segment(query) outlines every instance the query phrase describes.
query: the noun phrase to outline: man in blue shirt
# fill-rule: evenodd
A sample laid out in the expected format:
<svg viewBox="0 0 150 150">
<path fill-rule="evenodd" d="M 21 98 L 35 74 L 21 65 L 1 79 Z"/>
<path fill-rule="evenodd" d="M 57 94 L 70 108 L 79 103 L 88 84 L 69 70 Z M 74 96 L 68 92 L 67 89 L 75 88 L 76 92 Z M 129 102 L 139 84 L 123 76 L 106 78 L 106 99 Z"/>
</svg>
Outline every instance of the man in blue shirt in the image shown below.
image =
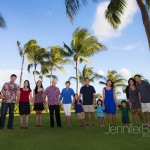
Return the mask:
<svg viewBox="0 0 150 150">
<path fill-rule="evenodd" d="M 63 89 L 61 93 L 60 99 L 62 102 L 64 109 L 65 114 L 66 116 L 67 126 L 70 127 L 71 127 L 71 110 L 72 102 L 72 98 L 74 95 L 75 94 L 73 89 L 71 88 L 70 87 L 70 81 L 66 81 L 65 86 L 66 84 L 66 88 Z"/>
<path fill-rule="evenodd" d="M 94 111 L 94 102 L 96 102 L 95 95 L 96 92 L 93 86 L 89 85 L 89 78 L 86 78 L 84 79 L 85 85 L 81 87 L 80 92 L 80 97 L 82 97 L 83 101 L 83 111 L 84 109 L 87 125 L 88 126 L 89 121 L 89 117 L 88 115 L 90 112 L 92 121 L 92 126 L 95 126 L 95 122 Z"/>
</svg>

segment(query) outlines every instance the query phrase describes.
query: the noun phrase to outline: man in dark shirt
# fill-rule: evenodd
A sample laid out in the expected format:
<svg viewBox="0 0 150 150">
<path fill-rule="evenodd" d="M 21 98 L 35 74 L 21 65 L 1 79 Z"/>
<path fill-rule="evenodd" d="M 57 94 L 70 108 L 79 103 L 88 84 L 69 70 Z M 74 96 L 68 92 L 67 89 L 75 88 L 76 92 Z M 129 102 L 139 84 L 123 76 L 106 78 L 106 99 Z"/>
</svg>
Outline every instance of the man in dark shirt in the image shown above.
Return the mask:
<svg viewBox="0 0 150 150">
<path fill-rule="evenodd" d="M 141 76 L 139 75 L 135 75 L 135 77 L 134 77 L 137 83 L 137 89 L 140 95 L 140 100 L 142 107 L 142 112 L 144 112 L 145 116 L 149 126 L 150 128 L 150 85 L 147 81 L 141 80 Z"/>
<path fill-rule="evenodd" d="M 85 114 L 87 125 L 88 127 L 89 119 L 89 113 L 91 114 L 92 124 L 92 126 L 95 126 L 95 122 L 94 111 L 94 104 L 92 104 L 96 101 L 95 98 L 95 94 L 96 92 L 93 86 L 89 85 L 89 78 L 85 78 L 84 80 L 85 84 L 82 88 L 81 86 L 80 93 L 80 97 L 82 97 L 83 101 L 83 107 Z"/>
</svg>

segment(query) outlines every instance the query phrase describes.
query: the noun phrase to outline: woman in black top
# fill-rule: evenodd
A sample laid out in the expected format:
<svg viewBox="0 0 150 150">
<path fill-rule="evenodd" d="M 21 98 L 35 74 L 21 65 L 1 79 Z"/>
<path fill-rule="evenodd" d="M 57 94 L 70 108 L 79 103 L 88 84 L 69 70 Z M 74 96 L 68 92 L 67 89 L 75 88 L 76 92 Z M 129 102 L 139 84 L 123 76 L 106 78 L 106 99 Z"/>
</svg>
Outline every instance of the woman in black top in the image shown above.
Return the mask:
<svg viewBox="0 0 150 150">
<path fill-rule="evenodd" d="M 136 115 L 137 113 L 142 121 L 143 123 L 143 116 L 141 110 L 141 103 L 139 99 L 139 94 L 137 89 L 135 80 L 132 78 L 130 78 L 128 82 L 129 85 L 127 90 L 126 92 L 128 96 L 130 106 L 132 111 L 132 115 L 136 125 L 138 126 L 138 122 L 137 115 Z"/>
</svg>

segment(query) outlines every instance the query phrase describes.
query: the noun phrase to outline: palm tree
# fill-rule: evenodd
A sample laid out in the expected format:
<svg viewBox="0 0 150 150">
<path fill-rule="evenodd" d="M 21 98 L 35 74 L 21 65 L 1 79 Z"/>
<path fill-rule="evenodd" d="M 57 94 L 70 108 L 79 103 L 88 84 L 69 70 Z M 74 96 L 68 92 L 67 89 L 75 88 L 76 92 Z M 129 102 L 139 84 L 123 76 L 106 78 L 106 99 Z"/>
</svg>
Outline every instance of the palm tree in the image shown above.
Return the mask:
<svg viewBox="0 0 150 150">
<path fill-rule="evenodd" d="M 6 23 L 1 13 L 0 14 L 0 28 L 6 28 Z"/>
<path fill-rule="evenodd" d="M 122 88 L 126 87 L 126 83 L 125 85 L 126 79 L 123 78 L 121 74 L 120 76 L 119 72 L 118 74 L 117 71 L 111 70 L 113 71 L 108 71 L 107 76 L 106 77 L 101 75 L 100 78 L 101 79 L 103 80 L 98 83 L 105 85 L 106 85 L 107 80 L 109 79 L 113 81 L 114 85 L 114 86 L 116 89 L 116 94 L 118 95 L 121 93 L 117 91 L 118 86 L 119 87 L 123 87 Z"/>
<path fill-rule="evenodd" d="M 20 78 L 20 84 L 19 84 L 21 88 L 22 84 L 22 79 L 24 67 L 24 63 L 27 52 L 26 51 L 26 44 L 22 49 L 21 44 L 18 40 L 17 42 L 17 46 L 18 46 L 19 53 L 22 59 L 21 71 Z"/>
<path fill-rule="evenodd" d="M 65 73 L 65 70 L 63 66 L 65 64 L 66 64 L 73 62 L 66 58 L 67 55 L 70 55 L 64 50 L 65 49 L 58 46 L 52 46 L 51 48 L 50 46 L 50 51 L 48 53 L 48 58 L 47 60 L 42 62 L 42 65 L 47 66 L 47 68 L 49 71 L 49 75 L 46 76 L 50 78 L 50 85 L 52 84 L 52 80 L 53 78 L 57 79 L 57 77 L 52 73 L 56 70 L 62 71 L 61 72 Z"/>
<path fill-rule="evenodd" d="M 24 67 L 24 64 L 25 58 L 31 49 L 30 47 L 33 43 L 34 44 L 35 41 L 33 40 L 31 40 L 27 42 L 24 46 L 25 47 L 21 47 L 21 43 L 18 41 L 17 40 L 17 44 L 19 52 L 19 53 L 22 59 L 21 71 L 20 78 L 20 88 L 22 85 L 22 79 Z"/>
<path fill-rule="evenodd" d="M 29 61 L 28 70 L 29 74 L 32 67 L 34 67 L 33 76 L 34 74 L 34 80 L 36 84 L 36 74 L 38 73 L 37 70 L 37 66 L 42 63 L 44 59 L 48 57 L 47 52 L 45 49 L 40 47 L 36 41 L 37 40 L 31 40 L 27 47 L 29 50 L 29 51 L 27 56 Z"/>
<path fill-rule="evenodd" d="M 128 0 L 110 0 L 110 2 L 106 10 L 105 15 L 105 16 L 107 20 L 112 26 L 116 30 L 121 23 L 121 17 L 124 13 L 125 8 L 128 7 Z M 145 29 L 149 45 L 149 49 L 150 47 L 150 19 L 149 15 L 150 5 L 150 0 L 135 0 L 137 3 L 141 12 L 143 24 Z M 88 0 L 65 0 L 66 12 L 66 13 L 69 18 L 69 19 L 73 20 L 74 16 L 77 14 L 81 7 L 86 5 L 87 3 L 88 5 Z M 90 0 L 93 2 L 99 2 L 99 0 Z"/>
<path fill-rule="evenodd" d="M 93 69 L 94 68 L 89 67 L 88 69 L 86 64 L 83 68 L 82 72 L 78 71 L 79 73 L 79 81 L 83 86 L 84 84 L 84 80 L 87 76 L 89 78 L 90 82 L 93 82 L 93 84 L 95 79 L 99 79 L 100 77 L 100 75 L 94 72 Z M 76 80 L 76 77 L 70 77 L 69 80 L 74 79 Z"/>
<path fill-rule="evenodd" d="M 78 66 L 79 62 L 83 62 L 83 61 L 87 63 L 90 63 L 88 59 L 86 57 L 92 56 L 97 53 L 102 51 L 105 47 L 105 46 L 100 43 L 99 43 L 97 38 L 93 36 L 91 36 L 87 29 L 77 28 L 73 34 L 73 38 L 72 39 L 70 48 L 67 44 L 64 43 L 64 47 L 67 49 L 70 54 L 70 56 L 73 56 L 75 64 L 76 72 L 76 92 L 78 93 L 79 76 L 78 73 Z"/>
<path fill-rule="evenodd" d="M 51 75 L 49 74 L 50 70 L 49 71 L 49 66 L 45 65 L 42 64 L 46 62 L 44 61 L 45 62 L 41 62 L 41 68 L 40 72 L 37 71 L 36 73 L 39 77 L 43 83 L 44 77 L 50 78 Z M 56 79 L 57 81 L 58 79 L 58 77 L 54 75 L 52 75 L 52 78 Z"/>
</svg>

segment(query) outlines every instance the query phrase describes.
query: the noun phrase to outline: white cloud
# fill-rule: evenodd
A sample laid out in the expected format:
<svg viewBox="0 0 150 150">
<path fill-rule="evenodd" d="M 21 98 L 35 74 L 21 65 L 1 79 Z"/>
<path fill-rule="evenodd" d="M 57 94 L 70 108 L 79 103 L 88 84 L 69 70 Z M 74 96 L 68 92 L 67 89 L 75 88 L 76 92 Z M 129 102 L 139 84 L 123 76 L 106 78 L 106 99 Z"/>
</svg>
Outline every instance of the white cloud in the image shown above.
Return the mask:
<svg viewBox="0 0 150 150">
<path fill-rule="evenodd" d="M 105 76 L 105 72 L 101 70 L 97 73 L 100 75 Z"/>
<path fill-rule="evenodd" d="M 123 68 L 119 70 L 119 72 L 123 77 L 127 79 L 132 77 L 133 74 L 127 69 L 125 68 Z"/>
<path fill-rule="evenodd" d="M 117 72 L 123 76 L 123 77 L 127 79 L 132 77 L 133 74 L 127 69 L 125 68 L 123 68 L 117 71 Z M 104 76 L 106 76 L 107 73 L 101 70 L 97 73 Z"/>
<path fill-rule="evenodd" d="M 110 39 L 115 38 L 120 36 L 122 31 L 130 24 L 133 22 L 133 18 L 136 12 L 137 12 L 137 7 L 138 9 L 136 2 L 137 1 L 132 0 L 128 0 L 128 5 L 126 9 L 125 10 L 124 14 L 121 19 L 122 22 L 118 29 L 119 30 L 116 30 L 112 29 L 112 28 L 105 18 L 104 13 L 105 15 L 105 11 L 109 3 L 109 1 L 104 2 L 99 4 L 99 6 L 97 8 L 95 19 L 93 23 L 92 28 L 94 32 L 95 36 L 97 36 L 97 38 L 101 41 L 106 41 Z"/>
</svg>

